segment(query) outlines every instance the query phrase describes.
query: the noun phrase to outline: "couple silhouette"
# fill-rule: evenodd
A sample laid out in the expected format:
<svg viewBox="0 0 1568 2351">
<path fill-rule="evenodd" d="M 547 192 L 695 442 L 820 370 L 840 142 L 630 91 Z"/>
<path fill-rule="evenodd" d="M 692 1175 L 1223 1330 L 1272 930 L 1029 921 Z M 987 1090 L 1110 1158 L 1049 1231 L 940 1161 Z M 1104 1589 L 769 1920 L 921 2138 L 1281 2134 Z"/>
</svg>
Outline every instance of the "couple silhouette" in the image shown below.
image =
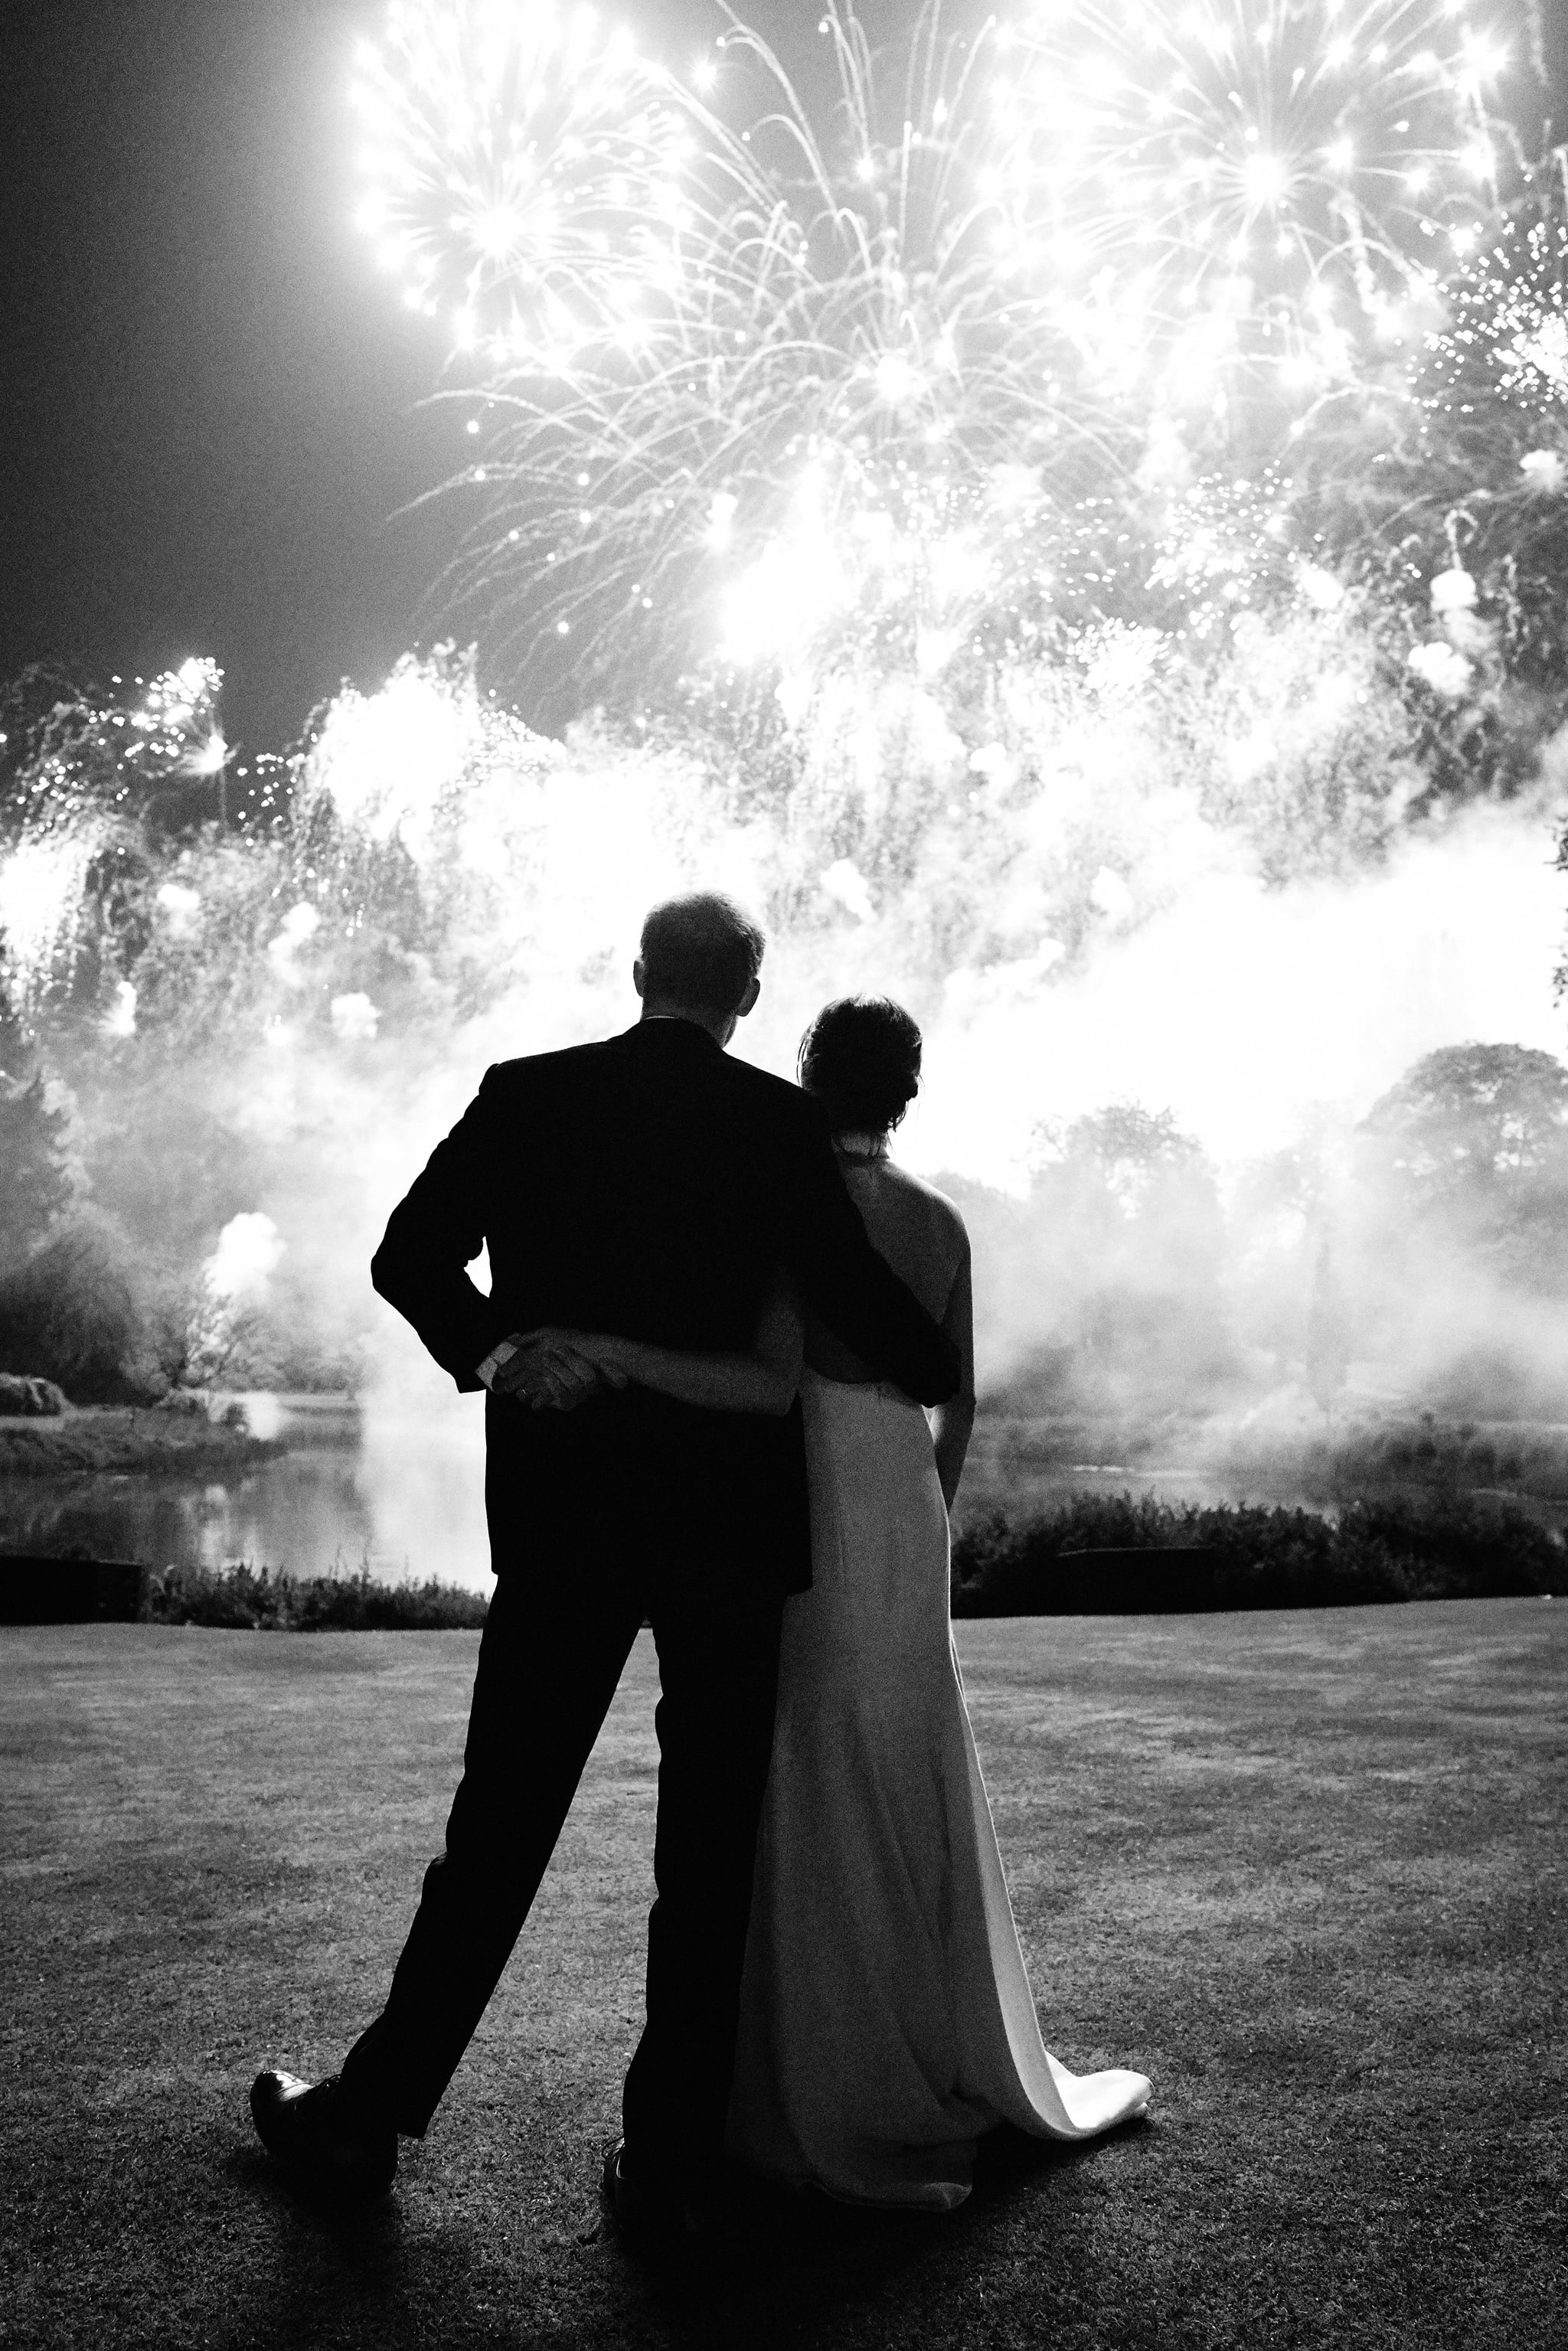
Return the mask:
<svg viewBox="0 0 1568 2351">
<path fill-rule="evenodd" d="M 605 2160 L 605 2202 L 634 2244 L 696 2249 L 715 2231 L 727 2162 L 854 2202 L 949 2208 L 967 2194 L 977 2137 L 1004 2119 L 1041 2136 L 1082 2138 L 1144 2110 L 1148 2081 L 1121 2069 L 1074 2077 L 1042 2046 L 948 1631 L 948 1519 L 974 1416 L 969 1244 L 956 1207 L 890 1159 L 888 1140 L 918 1085 L 921 1036 L 887 998 L 848 998 L 823 1008 L 803 1040 L 798 1086 L 726 1054 L 759 993 L 763 933 L 730 899 L 702 892 L 653 909 L 632 971 L 642 1017 L 619 1037 L 497 1065 L 391 1217 L 371 1274 L 461 1389 L 487 1388 L 486 1499 L 496 1587 L 481 1642 L 460 1783 L 383 2007 L 330 2078 L 312 2085 L 268 2068 L 252 2087 L 252 2116 L 267 2147 L 310 2189 L 366 2195 L 392 2184 L 400 2134 L 423 2137 L 519 1934 L 640 1626 L 651 1624 L 659 1663 L 659 1792 L 643 2030 L 623 2085 L 623 2138 Z M 480 1293 L 465 1270 L 487 1244 L 492 1290 Z"/>
</svg>

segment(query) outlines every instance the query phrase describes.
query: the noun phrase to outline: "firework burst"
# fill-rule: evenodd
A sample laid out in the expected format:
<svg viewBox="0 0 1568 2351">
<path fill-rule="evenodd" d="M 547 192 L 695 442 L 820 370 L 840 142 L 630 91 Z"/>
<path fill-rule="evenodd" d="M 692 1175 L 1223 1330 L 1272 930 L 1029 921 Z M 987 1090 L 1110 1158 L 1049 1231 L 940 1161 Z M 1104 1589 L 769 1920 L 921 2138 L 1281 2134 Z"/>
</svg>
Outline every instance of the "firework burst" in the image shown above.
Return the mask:
<svg viewBox="0 0 1568 2351">
<path fill-rule="evenodd" d="M 1238 374 L 1266 377 L 1276 397 L 1299 403 L 1359 376 L 1367 350 L 1410 340 L 1437 279 L 1474 249 L 1509 162 L 1509 138 L 1493 112 L 1497 92 L 1516 60 L 1497 29 L 1473 22 L 1463 0 L 1039 0 L 1019 24 L 1019 72 L 998 103 L 1003 172 L 1014 188 L 1018 246 L 1031 266 L 1055 276 L 1063 317 L 1101 372 L 1122 381 L 1162 371 L 1161 397 L 1194 408 L 1213 403 Z"/>
<path fill-rule="evenodd" d="M 658 68 L 638 57 L 624 31 L 601 31 L 591 10 L 542 1 L 523 10 L 502 0 L 394 0 L 382 45 L 364 44 L 351 96 L 361 135 L 359 223 L 413 309 L 443 321 L 455 349 L 487 366 L 570 374 L 591 351 L 641 349 L 678 276 L 689 131 Z"/>
<path fill-rule="evenodd" d="M 959 641 L 1018 560 L 1008 541 L 1145 470 L 1188 479 L 1193 454 L 1257 456 L 1315 396 L 1357 380 L 1370 351 L 1397 341 L 1494 195 L 1501 150 L 1488 95 L 1509 64 L 1501 39 L 1470 25 L 1462 0 L 1192 0 L 1179 14 L 1145 0 L 1047 0 L 959 31 L 927 0 L 897 57 L 873 55 L 852 0 L 829 0 L 818 29 L 836 67 L 837 103 L 808 99 L 762 37 L 734 16 L 691 87 L 617 50 L 616 71 L 568 70 L 553 11 L 546 64 L 523 69 L 519 47 L 546 38 L 469 1 L 401 0 L 366 102 L 385 127 L 376 220 L 418 301 L 451 310 L 455 338 L 484 354 L 483 396 L 466 395 L 477 461 L 457 475 L 476 502 L 466 549 L 446 584 L 502 644 L 547 641 L 575 681 L 718 653 L 735 661 L 780 659 L 825 625 L 899 607 L 928 648 Z"/>
<path fill-rule="evenodd" d="M 1526 434 L 1542 422 L 1568 430 L 1568 185 L 1561 180 L 1533 186 L 1529 199 L 1514 207 L 1496 235 L 1447 290 L 1448 322 L 1429 339 L 1416 389 L 1427 414 L 1459 424 L 1477 417 L 1495 435 L 1500 410 Z"/>
<path fill-rule="evenodd" d="M 1002 50 L 994 24 L 971 39 L 947 34 L 936 0 L 922 12 L 900 79 L 881 73 L 852 9 L 831 5 L 821 23 L 837 69 L 840 103 L 821 123 L 762 38 L 732 18 L 704 89 L 685 93 L 686 194 L 678 270 L 666 278 L 658 322 L 633 368 L 603 352 L 548 372 L 536 356 L 489 371 L 471 421 L 485 436 L 479 461 L 465 473 L 481 512 L 454 581 L 504 631 L 538 632 L 540 576 L 549 580 L 549 631 L 580 676 L 607 649 L 612 661 L 690 657 L 695 617 L 701 643 L 737 659 L 761 658 L 868 596 L 878 605 L 913 588 L 949 626 L 960 583 L 981 586 L 973 541 L 985 516 L 1075 493 L 1131 459 L 1133 436 L 1071 381 L 1071 353 L 1040 290 L 999 279 L 996 254 L 1005 210 L 978 183 Z"/>
</svg>

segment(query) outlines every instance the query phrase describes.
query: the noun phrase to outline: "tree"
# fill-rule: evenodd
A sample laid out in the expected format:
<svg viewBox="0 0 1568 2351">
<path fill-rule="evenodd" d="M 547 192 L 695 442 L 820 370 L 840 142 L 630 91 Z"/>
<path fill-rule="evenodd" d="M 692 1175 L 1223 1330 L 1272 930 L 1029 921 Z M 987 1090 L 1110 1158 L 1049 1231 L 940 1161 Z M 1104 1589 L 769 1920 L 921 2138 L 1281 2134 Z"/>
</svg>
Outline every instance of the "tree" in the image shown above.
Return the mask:
<svg viewBox="0 0 1568 2351">
<path fill-rule="evenodd" d="M 1210 1410 L 1233 1388 L 1240 1367 L 1223 1290 L 1224 1224 L 1213 1176 L 1195 1139 L 1182 1133 L 1171 1113 L 1121 1102 L 1039 1135 L 1047 1152 L 1026 1202 L 1016 1209 L 1005 1316 L 1022 1343 L 1020 1366 L 1009 1387 L 1015 1403 L 1045 1410 L 1138 1411 Z"/>
<path fill-rule="evenodd" d="M 0 1199 L 5 1205 L 0 1223 L 0 1259 L 16 1262 L 40 1242 L 75 1198 L 78 1184 L 68 1141 L 69 1112 L 38 1070 L 30 1078 L 12 1077 L 0 1071 Z"/>
<path fill-rule="evenodd" d="M 1170 1178 L 1198 1172 L 1202 1153 L 1196 1140 L 1181 1132 L 1171 1111 L 1150 1112 L 1137 1102 L 1113 1103 L 1070 1124 L 1058 1140 L 1043 1130 L 1046 1142 L 1055 1141 L 1056 1154 L 1067 1166 L 1093 1171 L 1122 1207 L 1136 1214 L 1152 1190 Z"/>
<path fill-rule="evenodd" d="M 0 1365 L 11 1372 L 51 1378 L 77 1403 L 149 1401 L 168 1388 L 168 1377 L 157 1361 L 141 1269 L 115 1221 L 87 1205 L 62 1219 L 30 1255 L 0 1270 Z"/>
<path fill-rule="evenodd" d="M 30 1075 L 32 1065 L 31 1040 L 27 1027 L 13 1002 L 12 992 L 6 982 L 6 959 L 5 935 L 0 932 L 0 1075 L 16 1080 Z"/>
<path fill-rule="evenodd" d="M 1469 1043 L 1438 1050 L 1414 1065 L 1374 1106 L 1362 1128 L 1412 1206 L 1422 1209 L 1469 1203 L 1472 1206 L 1568 1181 L 1568 1069 L 1550 1053 L 1516 1045 Z"/>
<path fill-rule="evenodd" d="M 1308 1384 L 1314 1399 L 1332 1426 L 1333 1408 L 1346 1384 L 1351 1355 L 1352 1322 L 1348 1302 L 1338 1280 L 1327 1236 L 1321 1241 L 1316 1259 L 1307 1321 L 1305 1364 Z"/>
</svg>

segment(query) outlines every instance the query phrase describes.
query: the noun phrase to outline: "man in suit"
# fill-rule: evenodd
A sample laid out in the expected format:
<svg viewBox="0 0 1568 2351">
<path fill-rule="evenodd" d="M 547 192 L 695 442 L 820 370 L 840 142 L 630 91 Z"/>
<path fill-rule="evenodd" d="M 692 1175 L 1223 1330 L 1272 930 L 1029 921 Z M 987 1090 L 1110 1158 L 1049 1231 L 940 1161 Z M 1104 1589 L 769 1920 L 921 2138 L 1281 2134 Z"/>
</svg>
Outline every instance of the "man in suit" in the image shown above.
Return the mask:
<svg viewBox="0 0 1568 2351">
<path fill-rule="evenodd" d="M 768 1766 L 782 1600 L 810 1583 L 809 1530 L 800 1404 L 783 1416 L 700 1410 L 635 1387 L 610 1389 L 561 1333 L 598 1330 L 687 1350 L 746 1351 L 771 1279 L 785 1267 L 809 1306 L 876 1371 L 932 1405 L 956 1389 L 956 1352 L 872 1247 L 837 1168 L 821 1109 L 800 1091 L 724 1053 L 758 994 L 763 935 L 728 899 L 703 893 L 658 906 L 648 915 L 633 975 L 643 1006 L 637 1026 L 601 1043 L 498 1064 L 392 1217 L 371 1272 L 463 1390 L 486 1386 L 486 1511 L 497 1584 L 480 1648 L 462 1779 L 383 2010 L 350 2050 L 339 2076 L 312 2086 L 265 2071 L 251 2094 L 260 2136 L 302 2180 L 364 2193 L 391 2182 L 398 2133 L 423 2136 L 519 1933 L 641 1624 L 651 1621 L 658 1650 L 660 1778 L 644 2030 L 624 2084 L 624 2142 L 606 2169 L 606 2191 L 627 2227 L 684 2231 L 721 2161 L 759 1806 Z M 486 1298 L 464 1270 L 487 1242 L 493 1287 Z"/>
</svg>

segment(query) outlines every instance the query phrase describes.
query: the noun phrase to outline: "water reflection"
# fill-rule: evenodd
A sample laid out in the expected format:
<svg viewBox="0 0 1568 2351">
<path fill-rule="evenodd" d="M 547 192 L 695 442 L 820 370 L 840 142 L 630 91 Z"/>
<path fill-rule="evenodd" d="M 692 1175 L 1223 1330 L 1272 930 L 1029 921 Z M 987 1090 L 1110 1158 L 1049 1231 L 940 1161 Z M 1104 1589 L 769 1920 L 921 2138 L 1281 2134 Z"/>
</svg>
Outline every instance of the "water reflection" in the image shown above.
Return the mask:
<svg viewBox="0 0 1568 2351">
<path fill-rule="evenodd" d="M 217 1399 L 214 1411 L 238 1401 L 254 1433 L 282 1441 L 287 1451 L 252 1468 L 196 1476 L 79 1474 L 60 1478 L 0 1479 L 0 1552 L 132 1559 L 152 1566 L 246 1563 L 308 1574 L 368 1567 L 382 1581 L 433 1577 L 487 1593 L 491 1586 L 483 1508 L 483 1411 L 479 1397 L 457 1395 L 432 1370 L 397 1364 L 396 1384 L 357 1404 L 344 1397 L 254 1395 Z M 1023 1520 L 1083 1494 L 1151 1496 L 1166 1504 L 1251 1503 L 1309 1509 L 1333 1519 L 1341 1499 L 1332 1488 L 1304 1490 L 1297 1476 L 1228 1475 L 1224 1469 L 1094 1463 L 1046 1463 L 998 1450 L 982 1424 L 955 1517 L 959 1531 L 998 1509 Z M 1554 1528 L 1563 1521 L 1561 1496 L 1496 1495 Z M 1394 1483 L 1380 1490 L 1419 1496 L 1427 1489 Z"/>
<path fill-rule="evenodd" d="M 214 1412 L 238 1402 L 254 1434 L 283 1442 L 287 1451 L 252 1468 L 201 1476 L 110 1475 L 0 1479 L 0 1551 L 134 1559 L 152 1566 L 224 1567 L 236 1561 L 305 1574 L 369 1569 L 384 1582 L 427 1576 L 488 1592 L 490 1580 L 483 1508 L 483 1415 L 478 1398 L 458 1395 L 431 1381 L 360 1404 L 340 1397 L 248 1395 L 215 1399 Z M 1085 1492 L 1153 1494 L 1164 1501 L 1301 1500 L 1300 1494 L 1245 1491 L 1233 1479 L 1170 1468 L 1144 1469 L 1086 1464 L 1051 1467 L 998 1458 L 978 1446 L 955 1517 L 959 1530 L 998 1507 L 1022 1517 Z"/>
<path fill-rule="evenodd" d="M 473 1399 L 452 1396 L 449 1404 L 423 1400 L 419 1415 L 361 1407 L 347 1399 L 266 1395 L 219 1400 L 242 1402 L 254 1434 L 281 1439 L 288 1451 L 250 1468 L 200 1475 L 89 1475 L 0 1479 L 0 1550 L 133 1559 L 147 1564 L 221 1567 L 235 1561 L 306 1574 L 368 1568 L 382 1581 L 431 1577 L 488 1592 L 491 1583 L 484 1520 L 482 1416 Z"/>
</svg>

